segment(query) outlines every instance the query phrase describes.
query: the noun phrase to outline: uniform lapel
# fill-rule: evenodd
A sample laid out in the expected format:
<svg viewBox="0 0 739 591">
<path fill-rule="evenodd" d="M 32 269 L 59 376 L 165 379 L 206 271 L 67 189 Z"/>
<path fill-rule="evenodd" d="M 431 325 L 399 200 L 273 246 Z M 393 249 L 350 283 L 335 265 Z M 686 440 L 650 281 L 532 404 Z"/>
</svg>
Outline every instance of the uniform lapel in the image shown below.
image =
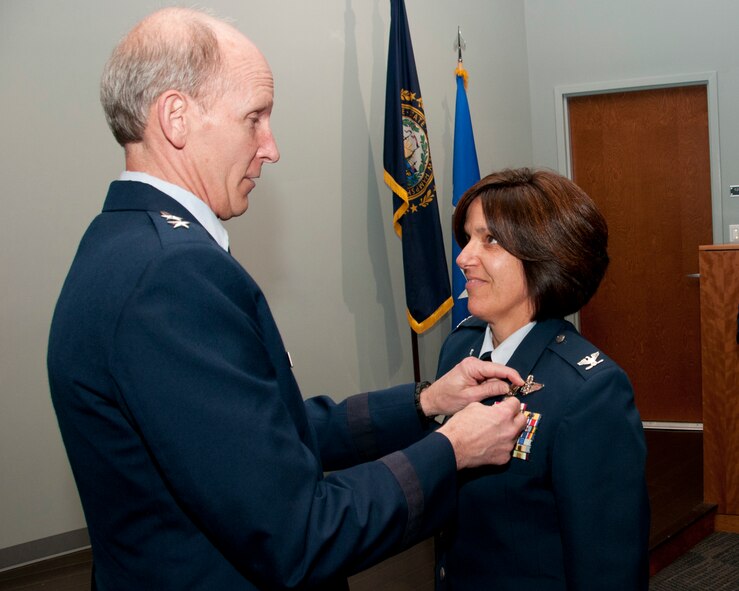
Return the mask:
<svg viewBox="0 0 739 591">
<path fill-rule="evenodd" d="M 524 379 L 531 374 L 534 366 L 552 339 L 561 331 L 566 327 L 565 321 L 558 319 L 552 319 L 538 322 L 524 339 L 512 356 L 507 365 L 517 370 Z"/>
</svg>

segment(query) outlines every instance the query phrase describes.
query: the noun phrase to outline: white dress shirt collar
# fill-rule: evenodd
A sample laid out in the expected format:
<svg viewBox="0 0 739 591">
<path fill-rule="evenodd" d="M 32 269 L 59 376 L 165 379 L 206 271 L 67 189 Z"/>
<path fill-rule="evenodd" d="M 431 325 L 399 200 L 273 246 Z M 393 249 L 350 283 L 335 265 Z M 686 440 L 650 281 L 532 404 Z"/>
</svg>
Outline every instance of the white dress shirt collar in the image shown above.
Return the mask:
<svg viewBox="0 0 739 591">
<path fill-rule="evenodd" d="M 229 251 L 229 239 L 228 234 L 221 222 L 207 205 L 192 193 L 183 188 L 143 172 L 124 171 L 118 179 L 122 181 L 135 181 L 148 184 L 171 197 L 191 213 L 224 250 Z"/>
<path fill-rule="evenodd" d="M 479 355 L 480 356 L 487 352 L 491 352 L 491 361 L 504 365 L 507 364 L 513 354 L 526 336 L 535 326 L 536 322 L 532 321 L 517 330 L 500 343 L 497 348 L 493 346 L 492 333 L 490 326 L 487 326 L 482 346 Z"/>
</svg>

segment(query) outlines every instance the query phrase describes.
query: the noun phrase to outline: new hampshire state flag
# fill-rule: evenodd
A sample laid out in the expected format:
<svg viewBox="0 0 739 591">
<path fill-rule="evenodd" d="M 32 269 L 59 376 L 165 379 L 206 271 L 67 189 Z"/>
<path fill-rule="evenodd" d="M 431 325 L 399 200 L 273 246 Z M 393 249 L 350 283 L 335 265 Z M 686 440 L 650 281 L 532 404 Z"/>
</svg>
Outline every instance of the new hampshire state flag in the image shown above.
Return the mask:
<svg viewBox="0 0 739 591">
<path fill-rule="evenodd" d="M 423 104 L 403 0 L 391 0 L 391 19 L 386 94 L 384 150 L 384 181 L 393 190 L 394 228 L 402 242 L 408 324 L 417 333 L 422 333 L 434 325 L 453 305 L 438 208 L 437 198 Z"/>
</svg>

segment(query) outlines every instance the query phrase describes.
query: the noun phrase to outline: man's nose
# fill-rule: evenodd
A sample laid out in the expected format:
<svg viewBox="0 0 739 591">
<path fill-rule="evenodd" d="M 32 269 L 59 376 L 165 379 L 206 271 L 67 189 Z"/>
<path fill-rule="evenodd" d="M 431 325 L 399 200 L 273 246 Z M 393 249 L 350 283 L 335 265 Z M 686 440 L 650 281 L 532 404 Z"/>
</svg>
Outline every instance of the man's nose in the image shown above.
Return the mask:
<svg viewBox="0 0 739 591">
<path fill-rule="evenodd" d="M 266 161 L 270 163 L 275 163 L 279 161 L 280 155 L 279 151 L 277 147 L 276 141 L 271 131 L 269 131 L 268 136 L 265 141 L 262 149 L 263 151 L 262 158 Z"/>
</svg>

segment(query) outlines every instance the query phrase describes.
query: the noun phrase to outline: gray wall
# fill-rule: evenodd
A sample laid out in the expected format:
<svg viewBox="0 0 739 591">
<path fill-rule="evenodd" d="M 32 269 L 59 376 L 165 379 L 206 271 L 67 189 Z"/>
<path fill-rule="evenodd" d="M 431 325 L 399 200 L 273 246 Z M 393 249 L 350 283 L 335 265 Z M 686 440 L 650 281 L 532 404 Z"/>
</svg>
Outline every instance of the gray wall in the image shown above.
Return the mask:
<svg viewBox="0 0 739 591">
<path fill-rule="evenodd" d="M 227 222 L 234 253 L 263 286 L 296 364 L 296 372 L 305 396 L 328 392 L 335 397 L 413 379 L 409 331 L 405 319 L 400 243 L 391 229 L 391 195 L 382 182 L 382 142 L 389 2 L 385 0 L 272 1 L 214 0 L 205 3 L 221 15 L 228 16 L 263 49 L 277 78 L 274 129 L 283 157 L 278 164 L 265 167 L 245 217 Z M 96 95 L 100 71 L 115 42 L 142 16 L 165 3 L 146 0 L 0 0 L 0 176 L 3 184 L 0 253 L 0 550 L 85 527 L 49 399 L 45 368 L 46 339 L 54 303 L 85 226 L 99 210 L 108 184 L 123 168 L 122 152 L 107 131 Z M 481 170 L 532 163 L 524 5 L 518 0 L 482 0 L 448 1 L 406 0 L 428 123 L 443 221 L 451 216 L 451 167 L 456 57 L 452 45 L 459 23 L 468 42 L 465 62 L 471 75 L 469 92 Z M 438 348 L 449 327 L 448 319 L 420 338 L 423 377 L 433 376 Z"/>
<path fill-rule="evenodd" d="M 739 21 L 739 2 L 732 0 L 622 0 L 615 2 L 584 0 L 526 0 L 525 19 L 526 24 L 533 138 L 533 159 L 536 164 L 558 169 L 555 121 L 554 88 L 560 86 L 571 86 L 657 77 L 667 77 L 715 71 L 718 84 L 718 107 L 721 184 L 719 206 L 721 211 L 714 213 L 714 218 L 723 217 L 722 227 L 713 229 L 719 241 L 729 242 L 729 224 L 739 224 L 739 198 L 729 198 L 729 185 L 739 184 L 739 52 L 735 27 Z"/>
<path fill-rule="evenodd" d="M 389 6 L 387 0 L 272 1 L 214 0 L 207 5 L 229 17 L 264 50 L 277 79 L 274 130 L 283 156 L 279 164 L 265 168 L 246 215 L 228 223 L 234 252 L 266 290 L 305 395 L 331 393 L 337 400 L 348 393 L 412 379 L 410 344 L 405 318 L 400 245 L 391 228 L 391 199 L 382 182 L 382 131 Z M 162 1 L 0 0 L 0 174 L 4 185 L 0 235 L 0 550 L 85 526 L 48 397 L 44 360 L 48 327 L 56 297 L 84 227 L 100 207 L 107 185 L 122 170 L 122 153 L 108 133 L 96 98 L 99 73 L 117 38 Z M 739 199 L 728 198 L 728 184 L 739 184 L 739 63 L 733 29 L 739 21 L 739 4 L 732 0 L 624 0 L 617 2 L 581 0 L 467 0 L 463 2 L 406 0 L 427 116 L 443 219 L 450 217 L 454 93 L 452 41 L 459 23 L 468 42 L 465 62 L 472 76 L 469 91 L 481 170 L 532 163 L 558 168 L 553 88 L 560 86 L 717 71 L 720 145 L 722 235 L 728 241 L 728 224 L 739 224 Z M 421 337 L 422 374 L 431 377 L 448 321 Z"/>
</svg>

